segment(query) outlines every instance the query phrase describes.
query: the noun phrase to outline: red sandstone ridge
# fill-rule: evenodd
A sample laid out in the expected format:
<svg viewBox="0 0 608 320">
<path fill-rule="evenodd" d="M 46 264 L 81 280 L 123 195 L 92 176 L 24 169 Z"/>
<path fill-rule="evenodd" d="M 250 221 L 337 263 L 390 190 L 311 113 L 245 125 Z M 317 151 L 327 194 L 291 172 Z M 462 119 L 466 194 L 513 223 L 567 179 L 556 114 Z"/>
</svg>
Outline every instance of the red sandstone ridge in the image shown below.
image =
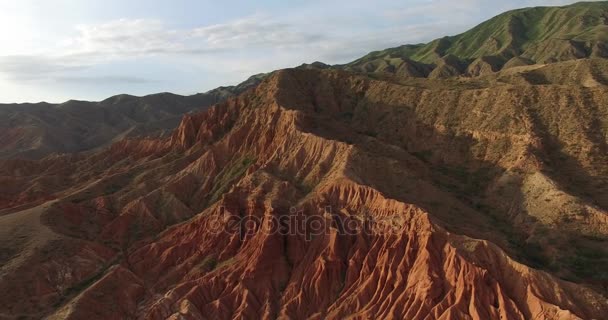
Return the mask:
<svg viewBox="0 0 608 320">
<path fill-rule="evenodd" d="M 0 176 L 13 185 L 0 204 L 0 254 L 0 318 L 99 319 L 327 319 L 601 319 L 608 313 L 603 245 L 608 234 L 604 179 L 606 171 L 605 130 L 607 92 L 604 86 L 584 87 L 522 84 L 510 73 L 511 84 L 455 84 L 437 80 L 409 83 L 373 79 L 333 70 L 282 70 L 265 80 L 258 87 L 198 114 L 187 115 L 168 139 L 127 140 L 95 153 L 50 157 L 37 161 L 1 163 Z M 34 186 L 47 193 L 30 193 Z"/>
</svg>

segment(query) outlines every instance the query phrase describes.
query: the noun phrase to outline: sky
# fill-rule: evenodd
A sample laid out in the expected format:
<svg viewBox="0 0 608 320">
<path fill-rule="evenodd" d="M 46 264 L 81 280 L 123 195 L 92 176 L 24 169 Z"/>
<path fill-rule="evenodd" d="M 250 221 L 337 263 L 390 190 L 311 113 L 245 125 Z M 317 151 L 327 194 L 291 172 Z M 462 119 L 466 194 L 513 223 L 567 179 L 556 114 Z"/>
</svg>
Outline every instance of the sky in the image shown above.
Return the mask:
<svg viewBox="0 0 608 320">
<path fill-rule="evenodd" d="M 426 42 L 442 36 L 458 34 L 506 10 L 537 5 L 560 5 L 576 2 L 567 0 L 522 0 L 506 1 L 484 0 L 336 0 L 259 0 L 255 1 L 215 0 L 5 0 L 0 0 L 0 103 L 29 102 L 45 102 L 60 103 L 70 99 L 85 100 L 102 100 L 116 94 L 142 95 L 160 92 L 171 92 L 184 95 L 207 91 L 219 86 L 236 84 L 255 74 L 317 61 L 333 64 L 349 62 L 372 51 L 405 44 Z"/>
</svg>

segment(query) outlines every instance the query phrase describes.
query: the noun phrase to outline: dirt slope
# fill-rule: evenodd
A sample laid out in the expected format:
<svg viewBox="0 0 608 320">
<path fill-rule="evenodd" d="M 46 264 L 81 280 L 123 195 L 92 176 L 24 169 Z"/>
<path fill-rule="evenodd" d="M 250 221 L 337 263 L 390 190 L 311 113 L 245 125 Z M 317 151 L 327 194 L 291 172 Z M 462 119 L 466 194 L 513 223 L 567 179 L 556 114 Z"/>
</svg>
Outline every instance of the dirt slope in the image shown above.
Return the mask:
<svg viewBox="0 0 608 320">
<path fill-rule="evenodd" d="M 48 157 L 39 161 L 2 161 L 0 171 L 3 184 L 0 218 L 48 228 L 55 239 L 28 246 L 3 246 L 2 265 L 10 265 L 11 272 L 0 277 L 0 315 L 7 318 L 96 319 L 121 318 L 170 319 L 293 318 L 520 319 L 600 319 L 608 314 L 607 289 L 608 192 L 607 181 L 608 92 L 600 80 L 595 86 L 576 85 L 553 69 L 543 68 L 468 80 L 376 80 L 335 70 L 282 70 L 265 80 L 258 87 L 198 114 L 185 116 L 171 138 L 124 140 L 96 153 Z M 544 73 L 547 81 L 540 85 L 526 80 L 526 72 Z M 37 239 L 31 232 L 23 231 L 25 236 Z M 570 66 L 555 65 L 557 71 Z"/>
</svg>

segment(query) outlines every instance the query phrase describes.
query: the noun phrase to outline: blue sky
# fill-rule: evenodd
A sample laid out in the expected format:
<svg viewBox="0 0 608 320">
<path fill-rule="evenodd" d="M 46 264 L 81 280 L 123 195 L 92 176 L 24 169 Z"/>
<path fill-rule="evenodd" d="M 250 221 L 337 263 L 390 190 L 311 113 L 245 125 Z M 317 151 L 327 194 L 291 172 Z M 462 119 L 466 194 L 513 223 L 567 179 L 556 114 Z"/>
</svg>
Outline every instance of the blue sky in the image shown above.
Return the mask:
<svg viewBox="0 0 608 320">
<path fill-rule="evenodd" d="M 256 1 L 128 0 L 0 0 L 0 102 L 62 102 L 69 99 L 100 100 L 119 93 L 142 95 L 166 91 L 182 94 L 203 92 L 221 85 L 235 84 L 254 74 L 297 65 L 307 62 L 345 63 L 372 51 L 403 44 L 425 42 L 441 36 L 457 34 L 501 12 L 515 8 L 540 5 L 560 5 L 576 2 L 565 0 L 519 0 L 506 2 L 489 0 L 415 0 L 395 1 L 381 0 L 297 1 L 260 0 Z"/>
</svg>

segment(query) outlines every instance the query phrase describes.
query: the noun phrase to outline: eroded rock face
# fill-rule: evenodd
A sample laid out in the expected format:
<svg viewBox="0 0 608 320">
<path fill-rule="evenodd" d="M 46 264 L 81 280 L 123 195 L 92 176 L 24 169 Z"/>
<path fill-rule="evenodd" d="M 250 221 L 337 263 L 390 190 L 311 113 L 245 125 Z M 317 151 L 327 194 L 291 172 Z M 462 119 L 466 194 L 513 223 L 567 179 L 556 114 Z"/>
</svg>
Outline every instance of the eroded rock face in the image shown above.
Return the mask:
<svg viewBox="0 0 608 320">
<path fill-rule="evenodd" d="M 238 232 L 215 235 L 204 232 L 221 213 L 216 206 L 188 225 L 173 229 L 157 244 L 148 245 L 131 255 L 130 264 L 166 295 L 153 302 L 144 318 L 165 319 L 170 317 L 255 318 L 324 318 L 367 317 L 421 319 L 430 318 L 525 319 L 534 317 L 571 319 L 592 317 L 606 311 L 602 298 L 591 291 L 554 279 L 539 271 L 532 270 L 507 258 L 500 249 L 486 242 L 452 235 L 431 223 L 426 213 L 416 207 L 384 198 L 374 190 L 342 180 L 339 186 L 329 186 L 308 202 L 301 204 L 309 209 L 303 214 L 323 216 L 328 226 L 326 232 L 307 241 L 303 236 L 282 236 L 269 233 L 268 221 L 281 213 L 249 203 L 243 208 L 227 200 L 220 205 L 244 211 L 244 215 L 259 215 L 261 223 L 247 238 L 240 240 Z M 334 215 L 355 214 L 365 209 L 376 218 L 391 216 L 404 224 L 389 233 L 360 229 L 344 235 L 324 210 L 330 205 L 345 208 Z M 184 278 L 183 284 L 167 291 L 169 279 Z M 175 263 L 175 257 L 189 257 L 182 263 Z M 155 260 L 160 256 L 166 256 L 167 260 Z M 218 259 L 212 265 L 208 259 Z M 249 199 L 256 202 L 266 199 Z"/>
<path fill-rule="evenodd" d="M 2 175 L 17 183 L 4 203 L 0 224 L 18 226 L 18 218 L 45 233 L 23 233 L 32 245 L 21 248 L 2 246 L 9 266 L 0 268 L 0 288 L 9 288 L 29 277 L 32 282 L 45 284 L 2 296 L 2 316 L 67 319 L 96 318 L 185 319 L 269 318 L 539 319 L 600 319 L 608 312 L 600 278 L 577 272 L 559 252 L 576 240 L 581 247 L 603 254 L 599 246 L 608 232 L 601 176 L 605 173 L 605 130 L 596 120 L 605 121 L 604 104 L 608 96 L 604 87 L 595 88 L 551 86 L 435 87 L 413 86 L 374 80 L 334 70 L 283 70 L 268 78 L 257 88 L 199 114 L 187 115 L 169 139 L 126 140 L 97 153 L 2 165 Z M 14 200 L 31 187 L 25 180 L 38 177 L 30 181 L 53 191 L 51 203 L 42 197 L 20 202 Z M 564 181 L 580 171 L 594 177 L 571 189 Z M 531 250 L 535 244 L 556 255 L 555 260 L 542 263 L 548 256 Z M 81 271 L 68 282 L 54 279 L 72 269 Z M 555 209 L 568 203 L 569 220 Z M 17 252 L 29 254 L 15 260 Z"/>
</svg>

